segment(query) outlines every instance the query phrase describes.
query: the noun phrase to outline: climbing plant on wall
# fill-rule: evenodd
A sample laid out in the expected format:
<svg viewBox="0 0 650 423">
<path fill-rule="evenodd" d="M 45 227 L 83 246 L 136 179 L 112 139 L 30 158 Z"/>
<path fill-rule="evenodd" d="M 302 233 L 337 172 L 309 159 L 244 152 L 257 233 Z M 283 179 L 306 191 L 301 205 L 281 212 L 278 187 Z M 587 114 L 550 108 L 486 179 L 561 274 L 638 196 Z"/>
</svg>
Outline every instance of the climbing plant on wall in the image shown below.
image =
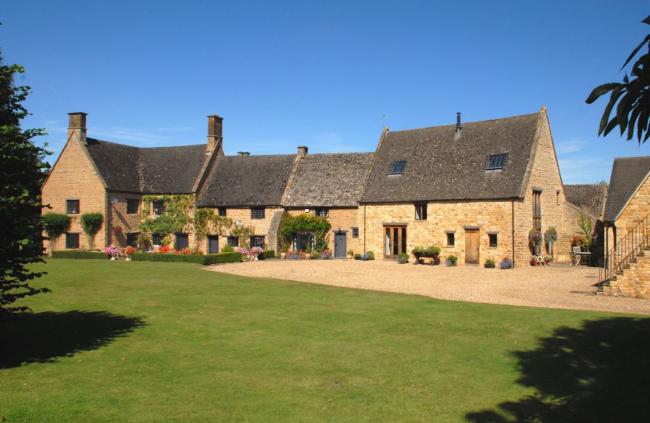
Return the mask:
<svg viewBox="0 0 650 423">
<path fill-rule="evenodd" d="M 140 229 L 144 237 L 150 240 L 152 234 L 159 234 L 163 237 L 165 245 L 171 241 L 171 234 L 179 232 L 188 232 L 192 223 L 193 195 L 145 195 L 143 198 L 143 205 L 141 211 L 141 218 Z M 153 216 L 151 213 L 152 205 L 153 201 L 162 201 L 164 206 L 162 214 Z"/>
<path fill-rule="evenodd" d="M 245 248 L 250 248 L 250 240 L 251 236 L 255 234 L 255 229 L 253 226 L 249 226 L 235 223 L 230 230 L 231 235 L 239 238 L 239 245 Z"/>
<path fill-rule="evenodd" d="M 193 224 L 196 244 L 195 248 L 197 248 L 205 239 L 208 234 L 214 234 L 222 236 L 233 227 L 233 222 L 231 218 L 219 216 L 213 209 L 203 208 L 198 208 L 194 214 Z"/>
<path fill-rule="evenodd" d="M 332 226 L 326 218 L 306 213 L 301 214 L 297 216 L 293 216 L 288 213 L 284 213 L 282 217 L 280 225 L 281 249 L 286 250 L 298 234 L 303 233 L 308 233 L 314 235 L 314 250 L 321 251 L 327 247 L 328 241 L 327 235 Z"/>
</svg>

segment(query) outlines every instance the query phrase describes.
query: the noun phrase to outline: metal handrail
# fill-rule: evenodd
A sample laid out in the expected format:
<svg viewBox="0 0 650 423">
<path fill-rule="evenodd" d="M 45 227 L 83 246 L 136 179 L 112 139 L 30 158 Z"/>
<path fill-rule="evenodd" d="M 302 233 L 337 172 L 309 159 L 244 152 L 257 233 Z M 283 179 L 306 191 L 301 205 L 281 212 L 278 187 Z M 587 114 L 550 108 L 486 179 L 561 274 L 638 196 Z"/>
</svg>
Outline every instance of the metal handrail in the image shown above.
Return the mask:
<svg viewBox="0 0 650 423">
<path fill-rule="evenodd" d="M 622 272 L 644 249 L 650 245 L 649 238 L 650 232 L 649 228 L 650 222 L 650 215 L 643 219 L 630 231 L 622 238 L 616 242 L 616 247 L 608 251 L 605 256 L 603 265 L 599 270 L 599 284 L 608 281 L 617 274 Z"/>
</svg>

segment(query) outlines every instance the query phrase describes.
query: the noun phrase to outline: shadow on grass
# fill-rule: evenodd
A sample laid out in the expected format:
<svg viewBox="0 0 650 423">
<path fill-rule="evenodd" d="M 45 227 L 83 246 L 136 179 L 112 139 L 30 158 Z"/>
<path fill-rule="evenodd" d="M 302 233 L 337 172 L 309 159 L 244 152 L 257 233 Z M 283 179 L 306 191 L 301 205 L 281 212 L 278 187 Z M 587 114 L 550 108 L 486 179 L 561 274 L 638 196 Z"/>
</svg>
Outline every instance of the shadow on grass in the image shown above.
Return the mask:
<svg viewBox="0 0 650 423">
<path fill-rule="evenodd" d="M 541 339 L 539 347 L 530 351 L 519 351 L 512 353 L 518 360 L 521 376 L 517 382 L 524 386 L 534 388 L 536 393 L 516 401 L 500 403 L 494 409 L 477 411 L 466 415 L 467 421 L 475 422 L 650 422 L 650 409 L 648 402 L 650 395 L 650 318 L 614 318 L 603 320 L 585 321 L 581 328 L 560 327 L 555 330 L 552 336 Z"/>
<path fill-rule="evenodd" d="M 20 313 L 1 317 L 0 322 L 0 370 L 34 362 L 48 362 L 60 357 L 71 356 L 78 352 L 97 349 L 108 344 L 116 338 L 126 335 L 145 323 L 139 318 L 117 315 L 102 311 L 70 311 L 62 312 Z"/>
</svg>

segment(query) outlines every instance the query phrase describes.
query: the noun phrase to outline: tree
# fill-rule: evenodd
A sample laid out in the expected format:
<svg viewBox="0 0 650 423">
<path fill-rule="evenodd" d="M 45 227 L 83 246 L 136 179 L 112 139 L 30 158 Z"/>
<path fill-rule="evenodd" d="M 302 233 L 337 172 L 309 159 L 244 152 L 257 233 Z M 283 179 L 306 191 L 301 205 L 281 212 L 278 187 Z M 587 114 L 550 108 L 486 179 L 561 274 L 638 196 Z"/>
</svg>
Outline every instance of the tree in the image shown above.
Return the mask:
<svg viewBox="0 0 650 423">
<path fill-rule="evenodd" d="M 21 120 L 28 115 L 28 111 L 22 104 L 28 95 L 30 88 L 26 86 L 14 86 L 14 75 L 25 72 L 21 65 L 5 65 L 0 54 L 0 223 L 0 301 L 0 312 L 27 310 L 27 307 L 10 306 L 18 299 L 49 291 L 47 288 L 33 288 L 29 282 L 43 274 L 29 270 L 27 266 L 32 263 L 43 261 L 40 189 L 49 166 L 44 159 L 48 153 L 46 149 L 35 145 L 32 139 L 45 133 L 39 129 L 22 130 L 19 125 Z"/>
<path fill-rule="evenodd" d="M 600 122 L 598 134 L 605 136 L 618 126 L 622 136 L 627 130 L 627 139 L 631 140 L 636 132 L 638 143 L 645 143 L 650 136 L 650 33 L 644 39 L 631 53 L 621 68 L 622 71 L 645 45 L 648 51 L 639 58 L 632 66 L 630 72 L 631 78 L 625 73 L 622 83 L 606 83 L 595 88 L 586 100 L 589 105 L 602 96 L 611 92 L 609 101 L 605 108 Z M 641 22 L 650 25 L 650 15 Z M 615 114 L 609 119 L 617 103 Z"/>
<path fill-rule="evenodd" d="M 102 227 L 103 221 L 103 215 L 100 213 L 86 213 L 81 216 L 81 221 L 82 227 L 88 238 L 89 249 L 94 249 L 94 240 L 96 235 Z"/>
</svg>

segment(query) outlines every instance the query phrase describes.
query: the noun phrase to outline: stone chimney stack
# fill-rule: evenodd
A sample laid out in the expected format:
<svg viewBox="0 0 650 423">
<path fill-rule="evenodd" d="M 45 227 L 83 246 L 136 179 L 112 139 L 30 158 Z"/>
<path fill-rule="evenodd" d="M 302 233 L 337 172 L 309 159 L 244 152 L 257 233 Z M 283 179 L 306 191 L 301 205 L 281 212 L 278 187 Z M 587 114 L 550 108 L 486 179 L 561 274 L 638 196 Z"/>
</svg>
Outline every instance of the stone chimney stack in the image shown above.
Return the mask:
<svg viewBox="0 0 650 423">
<path fill-rule="evenodd" d="M 73 113 L 68 113 L 69 117 L 68 138 L 74 137 L 77 141 L 86 144 L 87 129 L 86 128 L 86 118 L 87 114 L 83 112 L 71 112 Z"/>
<path fill-rule="evenodd" d="M 222 135 L 223 123 L 223 119 L 221 116 L 214 114 L 216 115 L 208 115 L 208 128 L 207 153 L 217 150 L 218 151 L 222 151 L 223 133 Z"/>
<path fill-rule="evenodd" d="M 306 146 L 299 146 L 297 147 L 298 153 L 298 155 L 305 157 L 308 153 L 308 147 Z"/>
</svg>

